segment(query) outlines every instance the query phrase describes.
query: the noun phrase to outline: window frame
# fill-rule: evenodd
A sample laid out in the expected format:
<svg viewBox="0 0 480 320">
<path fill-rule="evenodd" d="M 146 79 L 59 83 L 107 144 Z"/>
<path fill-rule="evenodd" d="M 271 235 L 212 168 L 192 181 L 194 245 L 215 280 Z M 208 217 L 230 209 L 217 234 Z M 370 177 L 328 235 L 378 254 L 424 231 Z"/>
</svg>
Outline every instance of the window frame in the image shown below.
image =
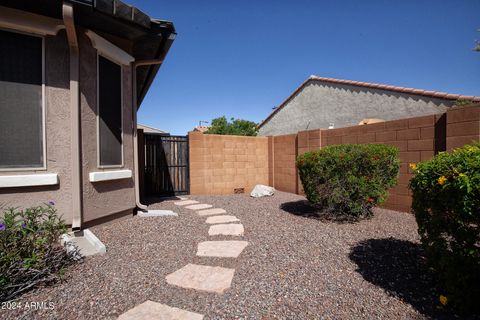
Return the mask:
<svg viewBox="0 0 480 320">
<path fill-rule="evenodd" d="M 42 102 L 42 125 L 41 123 L 42 131 L 42 165 L 37 167 L 18 167 L 0 168 L 0 172 L 6 172 L 29 171 L 47 171 L 47 136 L 46 132 L 47 128 L 46 121 L 46 111 L 47 107 L 45 78 L 46 80 L 46 67 L 45 61 L 46 57 L 45 52 L 45 36 L 34 33 L 22 31 L 19 30 L 0 27 L 0 30 L 7 32 L 19 34 L 40 38 L 42 41 L 42 52 L 41 56 L 42 68 L 42 82 L 41 86 Z"/>
<path fill-rule="evenodd" d="M 101 169 L 118 168 L 124 168 L 124 111 L 123 113 L 124 100 L 123 93 L 124 95 L 123 70 L 123 65 L 117 62 L 102 54 L 97 51 L 96 60 L 96 126 L 97 138 L 96 136 L 97 144 L 97 168 Z M 100 154 L 101 149 L 100 146 L 100 114 L 99 110 L 100 106 L 99 91 L 99 59 L 100 56 L 105 59 L 119 66 L 120 68 L 120 87 L 121 103 L 120 107 L 121 111 L 121 164 L 115 165 L 101 165 Z"/>
</svg>

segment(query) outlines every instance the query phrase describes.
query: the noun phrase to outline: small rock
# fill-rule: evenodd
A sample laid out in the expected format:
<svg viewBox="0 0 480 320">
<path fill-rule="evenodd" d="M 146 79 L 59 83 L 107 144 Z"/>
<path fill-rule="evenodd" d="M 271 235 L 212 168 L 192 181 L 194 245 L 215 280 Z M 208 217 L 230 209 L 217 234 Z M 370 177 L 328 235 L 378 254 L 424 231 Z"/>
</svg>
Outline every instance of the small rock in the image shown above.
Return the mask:
<svg viewBox="0 0 480 320">
<path fill-rule="evenodd" d="M 256 185 L 249 196 L 257 198 L 267 196 L 271 196 L 275 193 L 275 189 L 272 187 L 264 185 Z"/>
</svg>

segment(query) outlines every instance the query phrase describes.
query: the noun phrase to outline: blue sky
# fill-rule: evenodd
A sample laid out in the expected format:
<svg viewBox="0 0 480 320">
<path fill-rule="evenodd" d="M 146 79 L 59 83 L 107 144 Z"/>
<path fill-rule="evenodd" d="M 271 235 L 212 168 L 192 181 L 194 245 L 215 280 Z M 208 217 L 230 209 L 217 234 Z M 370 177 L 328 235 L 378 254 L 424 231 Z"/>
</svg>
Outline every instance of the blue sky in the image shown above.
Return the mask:
<svg viewBox="0 0 480 320">
<path fill-rule="evenodd" d="M 322 1 L 308 0 L 286 1 L 281 0 L 205 1 L 126 0 L 152 17 L 174 22 L 178 35 L 139 112 L 139 122 L 177 134 L 185 134 L 202 120 L 208 121 L 221 115 L 260 122 L 310 75 L 388 84 L 470 95 L 480 95 L 480 52 L 472 52 L 476 39 L 480 40 L 480 1 L 476 0 L 365 0 Z"/>
</svg>

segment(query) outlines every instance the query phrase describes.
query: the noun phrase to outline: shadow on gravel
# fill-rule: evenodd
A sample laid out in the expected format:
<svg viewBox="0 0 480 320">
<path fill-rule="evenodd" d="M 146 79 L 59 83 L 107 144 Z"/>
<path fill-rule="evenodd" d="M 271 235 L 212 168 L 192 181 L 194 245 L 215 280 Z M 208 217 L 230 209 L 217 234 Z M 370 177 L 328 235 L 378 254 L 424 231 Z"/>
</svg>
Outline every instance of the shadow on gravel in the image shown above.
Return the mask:
<svg viewBox="0 0 480 320">
<path fill-rule="evenodd" d="M 349 257 L 358 267 L 356 271 L 362 275 L 365 280 L 384 289 L 389 294 L 398 298 L 411 305 L 422 314 L 429 317 L 444 319 L 453 317 L 452 313 L 447 314 L 445 310 L 438 309 L 439 304 L 437 302 L 440 294 L 436 287 L 435 280 L 433 275 L 426 265 L 421 245 L 408 241 L 391 238 L 384 239 L 371 239 L 359 242 L 356 246 L 352 248 Z"/>
<path fill-rule="evenodd" d="M 315 207 L 311 206 L 307 200 L 300 200 L 296 201 L 286 202 L 280 205 L 280 209 L 291 214 L 298 216 L 324 221 L 340 223 L 351 223 L 358 222 L 358 220 L 349 216 L 338 215 L 334 216 L 328 213 L 324 213 L 319 209 Z"/>
</svg>

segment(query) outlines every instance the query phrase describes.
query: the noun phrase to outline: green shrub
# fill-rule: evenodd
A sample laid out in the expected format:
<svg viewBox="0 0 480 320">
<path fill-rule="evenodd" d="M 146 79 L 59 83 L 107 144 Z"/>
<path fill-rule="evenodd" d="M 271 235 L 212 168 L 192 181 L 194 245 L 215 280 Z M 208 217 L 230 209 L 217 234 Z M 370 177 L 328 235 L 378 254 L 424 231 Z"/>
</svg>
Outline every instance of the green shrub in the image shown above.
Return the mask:
<svg viewBox="0 0 480 320">
<path fill-rule="evenodd" d="M 472 145 L 467 145 L 450 153 L 440 153 L 431 160 L 414 165 L 414 176 L 409 184 L 413 194 L 413 201 L 412 208 L 417 220 L 418 229 L 429 263 L 438 273 L 449 301 L 464 311 L 473 310 L 480 311 L 479 301 L 480 297 L 480 142 Z"/>
<path fill-rule="evenodd" d="M 357 219 L 371 215 L 371 208 L 383 202 L 388 195 L 387 189 L 395 185 L 397 181 L 399 170 L 398 149 L 392 146 L 377 144 L 351 145 L 334 145 L 325 147 L 319 150 L 305 153 L 298 157 L 297 164 L 304 191 L 309 202 L 326 212 L 338 217 L 344 217 Z"/>
<path fill-rule="evenodd" d="M 27 290 L 42 283 L 46 283 L 56 280 L 63 271 L 64 267 L 72 262 L 75 252 L 67 253 L 59 242 L 60 236 L 67 231 L 65 224 L 59 217 L 52 203 L 45 206 L 41 206 L 20 210 L 11 208 L 5 211 L 0 219 L 0 301 L 6 301 Z"/>
</svg>

